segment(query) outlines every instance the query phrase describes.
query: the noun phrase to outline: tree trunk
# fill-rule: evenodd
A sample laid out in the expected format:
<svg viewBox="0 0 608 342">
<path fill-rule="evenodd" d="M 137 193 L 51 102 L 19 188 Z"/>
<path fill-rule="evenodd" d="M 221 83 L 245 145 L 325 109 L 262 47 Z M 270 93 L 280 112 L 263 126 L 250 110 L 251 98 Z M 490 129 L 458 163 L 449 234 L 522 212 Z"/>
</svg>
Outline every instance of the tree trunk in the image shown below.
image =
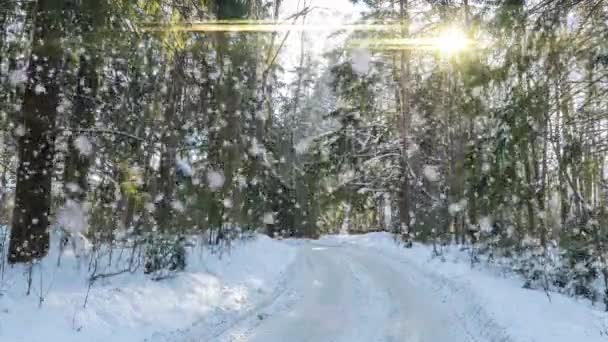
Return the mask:
<svg viewBox="0 0 608 342">
<path fill-rule="evenodd" d="M 530 165 L 530 159 L 528 153 L 529 145 L 527 141 L 521 143 L 522 162 L 524 167 L 525 185 L 525 203 L 527 211 L 528 226 L 526 227 L 528 234 L 533 234 L 536 230 L 536 213 L 534 209 L 534 202 L 535 198 L 534 191 L 534 184 L 532 172 L 532 169 Z"/>
<path fill-rule="evenodd" d="M 57 112 L 59 88 L 57 73 L 61 65 L 62 52 L 60 45 L 63 28 L 62 21 L 64 2 L 57 0 L 39 0 L 36 8 L 32 51 L 27 72 L 28 78 L 20 121 L 24 128 L 23 134 L 19 139 L 19 161 L 12 226 L 8 259 L 9 263 L 30 262 L 43 257 L 47 254 L 49 246 L 49 235 L 48 231 L 51 206 L 51 188 L 55 150 L 55 123 Z"/>
<path fill-rule="evenodd" d="M 181 126 L 180 115 L 180 108 L 179 104 L 181 100 L 183 91 L 182 86 L 182 78 L 184 59 L 182 55 L 179 54 L 174 57 L 174 63 L 170 75 L 171 85 L 169 86 L 168 103 L 164 111 L 163 126 L 164 131 L 161 138 L 162 150 L 160 160 L 159 176 L 157 180 L 158 190 L 161 196 L 156 213 L 156 219 L 159 227 L 162 232 L 166 232 L 171 225 L 171 221 L 173 217 L 173 204 L 177 179 L 176 174 L 177 148 Z"/>
<path fill-rule="evenodd" d="M 97 93 L 97 86 L 96 59 L 91 56 L 81 55 L 79 69 L 77 78 L 78 82 L 74 107 L 74 112 L 70 124 L 73 130 L 68 138 L 68 152 L 65 164 L 64 177 L 67 197 L 81 202 L 85 200 L 87 191 L 89 187 L 87 178 L 92 156 L 82 152 L 77 148 L 75 136 L 78 136 L 78 129 L 87 129 L 92 127 L 94 123 L 95 97 Z M 69 186 L 70 183 L 77 185 L 77 187 Z"/>
<path fill-rule="evenodd" d="M 400 53 L 400 76 L 399 80 L 400 94 L 400 131 L 402 147 L 401 156 L 401 183 L 398 202 L 399 206 L 400 232 L 410 239 L 412 234 L 411 230 L 409 178 L 408 145 L 408 138 L 411 116 L 409 105 L 409 87 L 408 83 L 409 71 L 409 55 L 405 50 Z M 409 24 L 407 12 L 407 0 L 399 0 L 400 8 L 399 15 L 401 23 L 401 37 L 406 39 L 409 34 Z"/>
</svg>

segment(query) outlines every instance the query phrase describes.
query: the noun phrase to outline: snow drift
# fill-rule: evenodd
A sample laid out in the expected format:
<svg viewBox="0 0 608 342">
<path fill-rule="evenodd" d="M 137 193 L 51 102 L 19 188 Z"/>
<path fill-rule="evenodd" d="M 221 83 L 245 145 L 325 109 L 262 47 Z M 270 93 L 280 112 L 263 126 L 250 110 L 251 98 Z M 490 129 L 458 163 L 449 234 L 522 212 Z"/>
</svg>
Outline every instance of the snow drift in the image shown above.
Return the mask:
<svg viewBox="0 0 608 342">
<path fill-rule="evenodd" d="M 234 241 L 231 249 L 220 256 L 200 244 L 188 249 L 188 264 L 186 270 L 172 278 L 155 281 L 144 275 L 141 270 L 135 273 L 126 273 L 96 280 L 89 289 L 90 277 L 87 267 L 69 249 L 62 257 L 61 266 L 57 267 L 58 247 L 54 246 L 50 255 L 40 264 L 31 269 L 31 293 L 26 295 L 30 269 L 21 265 L 6 268 L 0 281 L 0 341 L 14 342 L 81 341 L 103 341 L 128 342 L 148 340 L 174 330 L 186 328 L 203 321 L 206 329 L 212 330 L 218 319 L 229 321 L 236 318 L 240 312 L 252 307 L 271 293 L 295 255 L 295 248 L 258 234 L 252 241 Z"/>
</svg>

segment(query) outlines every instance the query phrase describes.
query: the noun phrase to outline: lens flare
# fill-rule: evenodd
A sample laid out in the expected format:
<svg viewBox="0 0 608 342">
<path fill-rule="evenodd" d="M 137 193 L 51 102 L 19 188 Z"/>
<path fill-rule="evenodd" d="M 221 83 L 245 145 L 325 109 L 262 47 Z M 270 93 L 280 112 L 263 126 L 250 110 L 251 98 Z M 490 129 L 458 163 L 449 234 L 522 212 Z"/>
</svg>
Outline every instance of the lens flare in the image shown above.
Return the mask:
<svg viewBox="0 0 608 342">
<path fill-rule="evenodd" d="M 463 31 L 457 28 L 448 28 L 440 33 L 439 37 L 437 37 L 435 41 L 435 46 L 443 53 L 448 54 L 452 54 L 466 49 L 472 45 L 471 41 L 466 35 Z"/>
<path fill-rule="evenodd" d="M 396 30 L 399 26 L 395 24 L 369 23 L 348 24 L 334 23 L 318 23 L 300 24 L 284 23 L 267 20 L 218 20 L 214 21 L 178 23 L 165 24 L 149 23 L 142 25 L 143 31 L 167 31 L 190 32 L 259 32 L 257 33 L 272 32 L 303 31 L 337 31 L 341 30 L 364 31 L 385 31 Z"/>
<path fill-rule="evenodd" d="M 216 32 L 268 33 L 277 32 L 303 31 L 320 32 L 333 32 L 341 30 L 355 32 L 363 32 L 367 31 L 385 33 L 392 35 L 398 35 L 401 27 L 399 23 L 382 23 L 372 22 L 351 24 L 333 23 L 332 22 L 299 24 L 279 22 L 270 20 L 211 20 L 202 22 L 169 23 L 147 23 L 139 27 L 146 32 L 199 32 L 203 33 Z M 384 38 L 378 37 L 371 39 L 357 39 L 348 41 L 347 45 L 351 48 L 364 48 L 376 50 L 428 50 L 439 51 L 443 54 L 449 55 L 458 53 L 473 46 L 474 42 L 468 38 L 464 31 L 457 27 L 449 27 L 440 31 L 436 36 L 430 37 L 404 38 Z"/>
<path fill-rule="evenodd" d="M 471 48 L 475 42 L 468 38 L 462 30 L 455 28 L 451 28 L 441 31 L 438 36 L 432 37 L 408 38 L 383 38 L 350 40 L 348 44 L 350 48 L 365 48 L 375 50 L 424 50 L 439 51 L 443 54 L 450 55 Z"/>
</svg>

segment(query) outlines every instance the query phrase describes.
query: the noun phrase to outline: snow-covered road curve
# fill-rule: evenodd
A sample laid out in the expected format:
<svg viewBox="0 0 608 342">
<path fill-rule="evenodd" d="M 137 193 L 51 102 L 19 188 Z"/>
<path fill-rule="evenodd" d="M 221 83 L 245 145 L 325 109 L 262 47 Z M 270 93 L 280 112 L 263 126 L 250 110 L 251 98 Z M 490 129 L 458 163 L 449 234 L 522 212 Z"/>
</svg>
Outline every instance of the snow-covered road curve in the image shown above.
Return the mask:
<svg viewBox="0 0 608 342">
<path fill-rule="evenodd" d="M 257 310 L 251 315 L 212 339 L 219 342 L 380 342 L 418 342 L 505 341 L 499 333 L 477 332 L 470 328 L 478 324 L 467 324 L 467 319 L 479 320 L 479 313 L 466 318 L 466 311 L 456 302 L 448 300 L 433 288 L 437 279 L 429 279 L 424 271 L 406 263 L 393 260 L 372 250 L 348 245 L 329 245 L 314 243 L 300 244 L 298 255 L 286 279 L 283 290 L 270 304 Z"/>
</svg>

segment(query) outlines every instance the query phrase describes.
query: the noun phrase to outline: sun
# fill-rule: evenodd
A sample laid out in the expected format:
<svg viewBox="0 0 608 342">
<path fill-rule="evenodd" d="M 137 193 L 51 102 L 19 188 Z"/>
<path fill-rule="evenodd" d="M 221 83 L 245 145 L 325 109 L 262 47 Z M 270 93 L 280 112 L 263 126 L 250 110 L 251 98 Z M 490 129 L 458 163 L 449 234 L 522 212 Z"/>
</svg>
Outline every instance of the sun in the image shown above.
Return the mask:
<svg viewBox="0 0 608 342">
<path fill-rule="evenodd" d="M 453 27 L 442 30 L 439 35 L 434 41 L 433 45 L 441 52 L 447 54 L 453 54 L 464 50 L 468 48 L 471 44 L 471 40 L 467 36 L 464 31 L 459 28 Z"/>
</svg>

